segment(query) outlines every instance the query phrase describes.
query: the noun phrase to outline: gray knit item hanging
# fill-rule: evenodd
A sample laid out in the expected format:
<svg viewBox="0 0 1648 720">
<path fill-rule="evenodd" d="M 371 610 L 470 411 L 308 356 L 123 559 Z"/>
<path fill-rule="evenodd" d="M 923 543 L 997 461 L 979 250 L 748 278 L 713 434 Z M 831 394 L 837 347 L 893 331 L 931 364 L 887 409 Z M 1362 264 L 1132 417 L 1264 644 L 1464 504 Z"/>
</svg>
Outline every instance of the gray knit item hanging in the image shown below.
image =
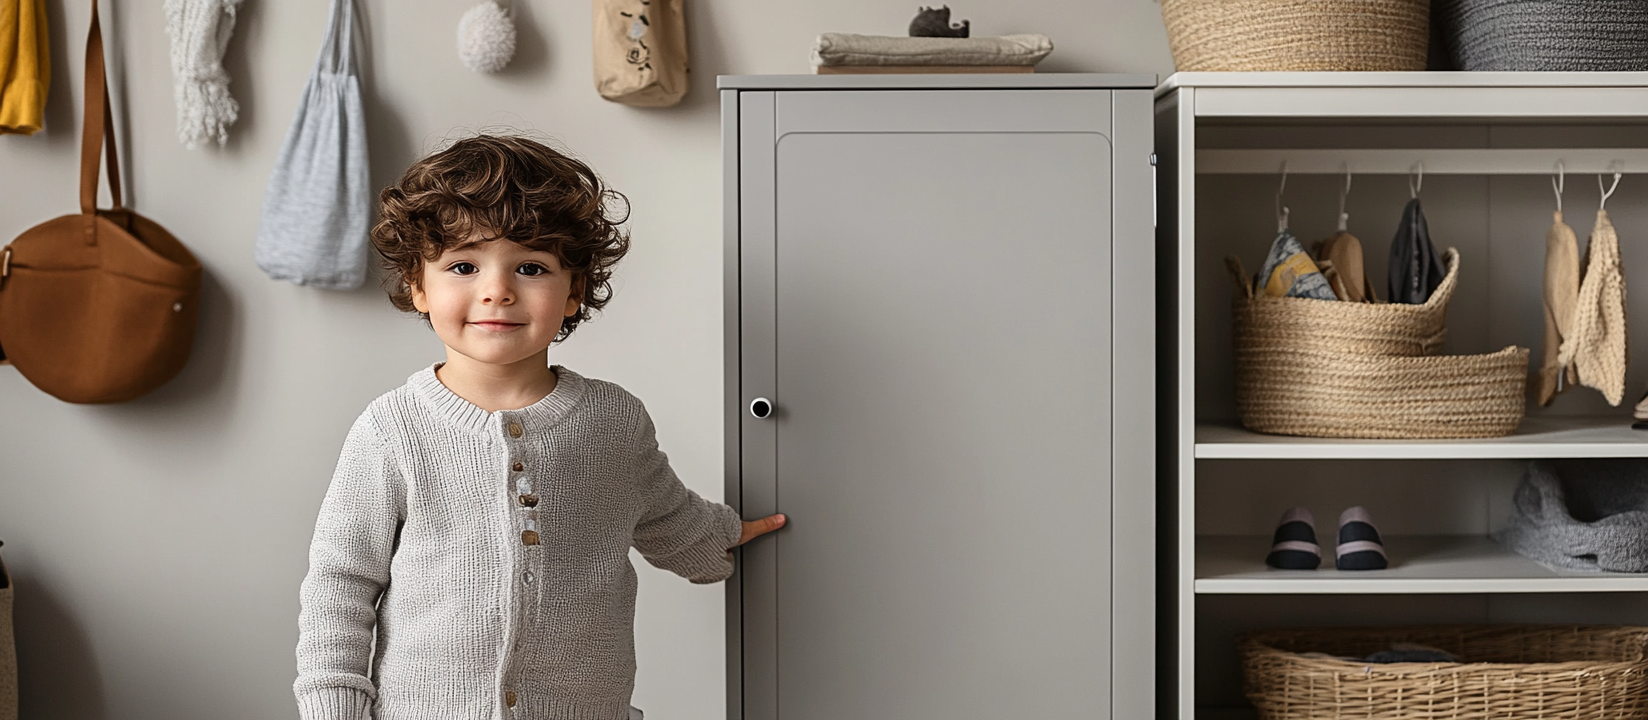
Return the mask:
<svg viewBox="0 0 1648 720">
<path fill-rule="evenodd" d="M 256 264 L 272 278 L 324 289 L 352 289 L 361 286 L 366 275 L 368 234 L 372 211 L 365 123 L 353 43 L 355 11 L 352 0 L 333 0 L 327 35 L 269 179 L 264 200 L 255 249 Z"/>
</svg>

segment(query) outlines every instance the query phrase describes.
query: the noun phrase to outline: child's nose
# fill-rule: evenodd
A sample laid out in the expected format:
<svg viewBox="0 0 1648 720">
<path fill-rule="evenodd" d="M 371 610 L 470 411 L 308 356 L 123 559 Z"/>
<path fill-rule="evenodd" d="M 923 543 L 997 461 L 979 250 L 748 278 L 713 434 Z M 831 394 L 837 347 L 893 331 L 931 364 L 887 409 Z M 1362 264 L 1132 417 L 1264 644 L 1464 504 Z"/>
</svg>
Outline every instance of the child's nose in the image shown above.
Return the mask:
<svg viewBox="0 0 1648 720">
<path fill-rule="evenodd" d="M 483 304 L 507 305 L 513 303 L 514 295 L 512 284 L 508 276 L 500 278 L 495 278 L 483 288 L 482 297 Z"/>
</svg>

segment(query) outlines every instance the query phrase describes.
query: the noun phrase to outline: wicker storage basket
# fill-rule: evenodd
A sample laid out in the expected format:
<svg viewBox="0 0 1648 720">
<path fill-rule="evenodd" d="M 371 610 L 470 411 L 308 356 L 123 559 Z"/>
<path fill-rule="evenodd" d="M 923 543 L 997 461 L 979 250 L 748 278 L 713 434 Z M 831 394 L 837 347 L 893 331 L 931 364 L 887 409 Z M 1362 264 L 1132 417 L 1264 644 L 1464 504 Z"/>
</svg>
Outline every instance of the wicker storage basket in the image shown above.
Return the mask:
<svg viewBox="0 0 1648 720">
<path fill-rule="evenodd" d="M 1263 720 L 1327 720 L 1337 718 L 1368 718 L 1421 720 L 1640 720 L 1648 717 L 1648 628 L 1609 626 L 1445 626 L 1307 629 L 1250 633 L 1239 638 L 1246 696 L 1256 705 Z M 1361 657 L 1389 648 L 1393 642 L 1409 642 L 1444 649 L 1465 662 L 1372 664 L 1304 654 Z"/>
<path fill-rule="evenodd" d="M 1445 335 L 1445 308 L 1457 284 L 1460 257 L 1451 247 L 1444 257 L 1449 272 L 1425 305 L 1347 303 L 1300 298 L 1253 296 L 1252 285 L 1237 260 L 1228 261 L 1241 290 L 1232 308 L 1237 410 L 1243 426 L 1256 432 L 1317 437 L 1408 439 L 1492 437 L 1513 433 L 1524 415 L 1529 350 L 1512 346 L 1488 355 L 1434 356 Z"/>
<path fill-rule="evenodd" d="M 1648 2 L 1634 0 L 1437 0 L 1437 19 L 1451 57 L 1458 69 L 1474 71 L 1648 71 Z"/>
<path fill-rule="evenodd" d="M 1160 0 L 1171 49 L 1178 71 L 1401 71 L 1426 69 L 1429 34 L 1429 0 Z"/>
<path fill-rule="evenodd" d="M 1458 251 L 1450 247 L 1444 255 L 1445 277 L 1424 305 L 1393 303 L 1355 303 L 1284 297 L 1255 296 L 1252 281 L 1236 257 L 1227 258 L 1226 264 L 1238 289 L 1238 299 L 1233 313 L 1241 338 L 1253 343 L 1294 349 L 1376 356 L 1410 356 L 1431 355 L 1440 349 L 1446 337 L 1445 312 L 1458 281 Z"/>
</svg>

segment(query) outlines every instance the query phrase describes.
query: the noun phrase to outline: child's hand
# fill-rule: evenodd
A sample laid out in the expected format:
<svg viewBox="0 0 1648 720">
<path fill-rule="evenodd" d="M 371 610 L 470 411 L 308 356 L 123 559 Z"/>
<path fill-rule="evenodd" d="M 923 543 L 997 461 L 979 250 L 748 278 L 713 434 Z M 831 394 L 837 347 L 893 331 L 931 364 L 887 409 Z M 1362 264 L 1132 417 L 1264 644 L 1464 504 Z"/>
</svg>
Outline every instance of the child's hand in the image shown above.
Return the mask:
<svg viewBox="0 0 1648 720">
<path fill-rule="evenodd" d="M 743 521 L 740 539 L 736 545 L 742 545 L 761 535 L 777 530 L 785 525 L 787 518 L 782 514 L 775 514 L 770 516 L 753 521 Z"/>
</svg>

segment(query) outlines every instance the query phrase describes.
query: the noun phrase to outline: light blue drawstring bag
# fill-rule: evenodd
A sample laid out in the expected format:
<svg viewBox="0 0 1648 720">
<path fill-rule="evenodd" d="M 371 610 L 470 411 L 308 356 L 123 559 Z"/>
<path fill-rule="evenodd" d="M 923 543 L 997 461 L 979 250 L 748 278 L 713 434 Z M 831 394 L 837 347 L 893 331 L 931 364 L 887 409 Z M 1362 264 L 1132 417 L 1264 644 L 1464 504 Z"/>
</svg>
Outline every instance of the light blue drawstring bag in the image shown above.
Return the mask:
<svg viewBox="0 0 1648 720">
<path fill-rule="evenodd" d="M 355 7 L 352 0 L 333 0 L 326 37 L 267 184 L 254 254 L 259 267 L 272 278 L 324 289 L 354 289 L 363 283 L 366 271 L 368 232 L 372 212 L 364 118 L 354 48 Z"/>
</svg>

